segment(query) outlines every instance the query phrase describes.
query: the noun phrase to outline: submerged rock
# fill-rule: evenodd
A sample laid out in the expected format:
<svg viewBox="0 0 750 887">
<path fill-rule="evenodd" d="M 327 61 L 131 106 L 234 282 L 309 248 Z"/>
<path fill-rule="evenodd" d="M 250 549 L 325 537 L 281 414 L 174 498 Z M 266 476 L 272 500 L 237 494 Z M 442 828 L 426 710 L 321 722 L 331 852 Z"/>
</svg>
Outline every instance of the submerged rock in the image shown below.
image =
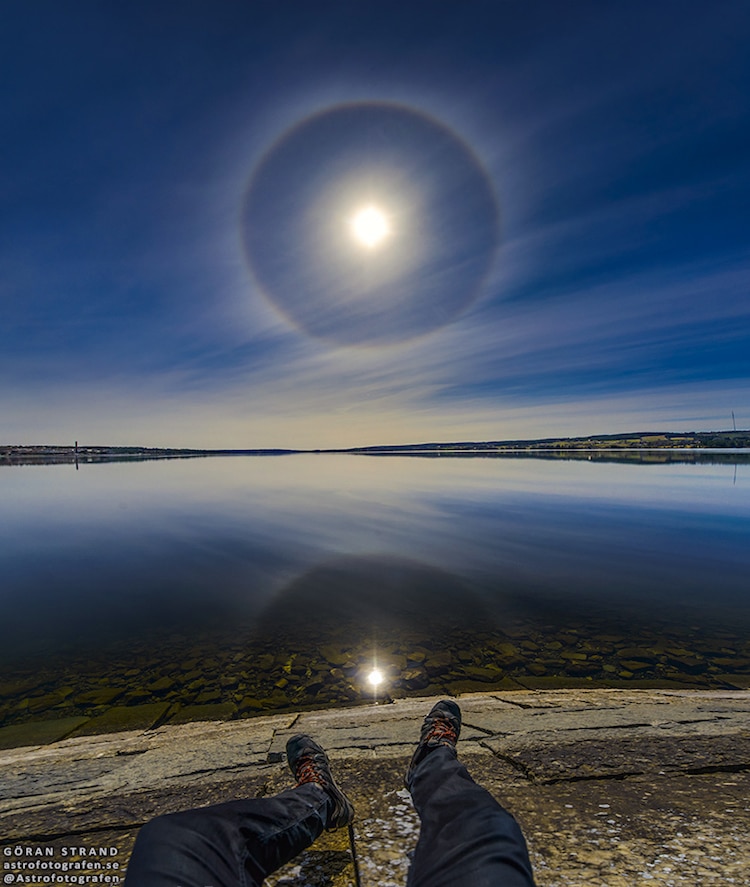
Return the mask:
<svg viewBox="0 0 750 887">
<path fill-rule="evenodd" d="M 152 693 L 158 693 L 156 694 L 164 693 L 172 689 L 176 684 L 175 680 L 169 677 L 165 676 L 148 685 L 147 689 Z"/>
<path fill-rule="evenodd" d="M 430 653 L 424 664 L 427 671 L 431 676 L 436 675 L 443 674 L 449 671 L 453 662 L 453 658 L 450 652 L 446 650 L 435 651 Z"/>
<path fill-rule="evenodd" d="M 621 659 L 621 665 L 623 669 L 632 672 L 636 672 L 648 669 L 653 667 L 653 663 L 648 661 L 638 660 L 631 660 Z"/>
<path fill-rule="evenodd" d="M 169 723 L 174 724 L 180 724 L 197 721 L 206 721 L 229 720 L 236 714 L 237 708 L 230 702 L 219 703 L 200 705 L 190 705 L 181 707 L 169 717 Z"/>
<path fill-rule="evenodd" d="M 411 668 L 403 671 L 401 675 L 400 683 L 409 689 L 421 689 L 429 685 L 430 679 L 426 670 L 422 668 Z"/>
<path fill-rule="evenodd" d="M 87 706 L 96 706 L 109 704 L 121 696 L 127 691 L 123 688 L 102 688 L 81 693 L 75 694 L 74 701 L 76 705 Z"/>
<path fill-rule="evenodd" d="M 28 709 L 33 713 L 41 712 L 51 708 L 60 704 L 74 694 L 74 688 L 69 686 L 64 686 L 50 692 L 41 696 L 33 697 L 28 700 Z"/>
<path fill-rule="evenodd" d="M 75 731 L 75 735 L 85 735 L 132 730 L 150 729 L 163 719 L 171 706 L 169 702 L 160 702 L 143 705 L 129 706 L 115 706 L 104 713 L 87 721 Z"/>
<path fill-rule="evenodd" d="M 261 699 L 253 696 L 245 696 L 239 703 L 237 707 L 240 713 L 243 713 L 249 711 L 261 711 L 266 709 L 269 707 L 268 700 Z"/>
<path fill-rule="evenodd" d="M 467 665 L 463 670 L 467 677 L 483 682 L 494 682 L 503 678 L 503 670 L 496 667 L 487 667 L 472 665 Z"/>
<path fill-rule="evenodd" d="M 51 720 L 35 721 L 0 728 L 0 749 L 5 749 L 23 746 L 43 745 L 58 741 L 66 737 L 87 722 L 87 717 L 71 717 Z"/>
<path fill-rule="evenodd" d="M 320 649 L 322 655 L 332 666 L 343 666 L 349 661 L 351 654 L 348 652 L 344 652 L 341 648 L 331 645 L 323 645 Z"/>
<path fill-rule="evenodd" d="M 197 704 L 204 704 L 218 702 L 222 700 L 222 694 L 218 689 L 214 688 L 212 689 L 208 689 L 202 692 L 196 697 L 195 702 Z"/>
</svg>

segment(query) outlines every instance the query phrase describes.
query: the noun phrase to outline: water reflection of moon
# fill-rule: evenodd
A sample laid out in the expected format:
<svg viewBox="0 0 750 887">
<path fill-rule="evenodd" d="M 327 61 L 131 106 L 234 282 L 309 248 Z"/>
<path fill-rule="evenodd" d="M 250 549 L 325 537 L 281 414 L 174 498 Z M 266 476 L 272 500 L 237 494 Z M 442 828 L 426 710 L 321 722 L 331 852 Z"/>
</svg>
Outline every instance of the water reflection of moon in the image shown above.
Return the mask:
<svg viewBox="0 0 750 887">
<path fill-rule="evenodd" d="M 446 125 L 415 110 L 388 102 L 340 105 L 311 116 L 284 133 L 266 153 L 253 172 L 245 198 L 242 215 L 243 240 L 251 270 L 266 297 L 293 324 L 310 335 L 338 344 L 382 344 L 406 340 L 434 330 L 458 317 L 475 299 L 493 261 L 499 235 L 498 208 L 487 174 L 469 147 Z M 347 224 L 353 237 L 340 236 Z"/>
</svg>

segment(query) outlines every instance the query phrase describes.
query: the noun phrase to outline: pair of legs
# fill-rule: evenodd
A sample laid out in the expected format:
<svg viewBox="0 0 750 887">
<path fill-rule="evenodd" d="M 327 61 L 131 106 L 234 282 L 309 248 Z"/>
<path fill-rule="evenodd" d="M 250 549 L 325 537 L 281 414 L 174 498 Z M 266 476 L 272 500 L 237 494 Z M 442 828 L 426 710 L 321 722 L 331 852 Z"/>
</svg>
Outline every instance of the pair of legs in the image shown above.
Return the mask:
<svg viewBox="0 0 750 887">
<path fill-rule="evenodd" d="M 260 887 L 265 877 L 308 847 L 325 829 L 346 826 L 353 818 L 353 807 L 333 780 L 324 751 L 307 736 L 295 736 L 287 746 L 289 762 L 299 785 L 271 798 L 240 800 L 159 817 L 142 827 L 127 872 L 126 887 Z M 457 760 L 455 746 L 460 728 L 460 712 L 456 704 L 447 700 L 437 704 L 424 721 L 421 737 L 405 778 L 421 821 L 420 836 L 409 872 L 408 887 L 533 887 L 533 877 L 524 838 L 516 821 L 487 791 L 475 783 L 462 763 Z"/>
</svg>

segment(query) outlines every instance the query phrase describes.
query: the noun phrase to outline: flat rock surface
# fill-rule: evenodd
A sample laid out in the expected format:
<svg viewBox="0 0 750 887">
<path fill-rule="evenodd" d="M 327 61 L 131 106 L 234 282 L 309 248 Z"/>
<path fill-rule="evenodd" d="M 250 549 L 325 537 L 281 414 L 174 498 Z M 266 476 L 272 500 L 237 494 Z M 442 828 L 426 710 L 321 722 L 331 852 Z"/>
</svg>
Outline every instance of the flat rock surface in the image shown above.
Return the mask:
<svg viewBox="0 0 750 887">
<path fill-rule="evenodd" d="M 465 721 L 458 750 L 473 776 L 514 813 L 526 834 L 539 887 L 592 884 L 601 887 L 621 887 L 651 883 L 669 885 L 746 885 L 750 878 L 750 692 L 629 690 L 498 691 L 459 697 Z M 273 794 L 293 784 L 283 755 L 287 738 L 297 732 L 308 732 L 328 750 L 339 782 L 355 803 L 357 844 L 363 885 L 403 886 L 420 825 L 402 781 L 423 717 L 436 699 L 412 698 L 385 705 L 268 716 L 242 720 L 168 725 L 156 730 L 78 736 L 49 744 L 1 751 L 0 828 L 4 874 L 34 874 L 19 867 L 22 861 L 85 859 L 96 848 L 110 848 L 95 862 L 108 865 L 110 877 L 121 878 L 139 826 L 157 814 L 242 797 Z M 266 880 L 270 886 L 354 884 L 345 830 L 326 834 L 294 862 Z"/>
</svg>

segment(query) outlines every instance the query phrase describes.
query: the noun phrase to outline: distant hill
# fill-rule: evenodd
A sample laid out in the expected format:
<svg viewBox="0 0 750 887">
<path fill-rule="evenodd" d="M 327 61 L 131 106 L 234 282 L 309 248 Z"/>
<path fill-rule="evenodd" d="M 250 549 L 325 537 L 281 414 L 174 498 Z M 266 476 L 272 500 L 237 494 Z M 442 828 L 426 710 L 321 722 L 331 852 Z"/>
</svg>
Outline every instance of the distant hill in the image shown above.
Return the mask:
<svg viewBox="0 0 750 887">
<path fill-rule="evenodd" d="M 367 453 L 371 454 L 400 453 L 477 453 L 573 451 L 577 450 L 598 451 L 719 448 L 724 449 L 750 448 L 750 431 L 717 431 L 713 432 L 643 432 L 567 438 L 552 438 L 529 440 L 503 440 L 475 442 L 428 443 L 405 445 L 364 447 L 346 449 L 338 452 Z"/>
<path fill-rule="evenodd" d="M 303 452 L 381 455 L 485 455 L 532 455 L 549 457 L 566 454 L 622 455 L 626 451 L 643 456 L 654 451 L 716 449 L 750 449 L 750 431 L 718 431 L 714 432 L 644 432 L 568 438 L 551 438 L 532 440 L 513 440 L 450 442 L 434 442 L 417 444 L 374 446 L 342 449 L 308 450 L 281 449 L 205 450 L 197 449 L 100 446 L 38 445 L 0 445 L 0 464 L 23 465 L 46 464 L 62 464 L 195 458 L 213 456 L 277 456 Z"/>
</svg>

